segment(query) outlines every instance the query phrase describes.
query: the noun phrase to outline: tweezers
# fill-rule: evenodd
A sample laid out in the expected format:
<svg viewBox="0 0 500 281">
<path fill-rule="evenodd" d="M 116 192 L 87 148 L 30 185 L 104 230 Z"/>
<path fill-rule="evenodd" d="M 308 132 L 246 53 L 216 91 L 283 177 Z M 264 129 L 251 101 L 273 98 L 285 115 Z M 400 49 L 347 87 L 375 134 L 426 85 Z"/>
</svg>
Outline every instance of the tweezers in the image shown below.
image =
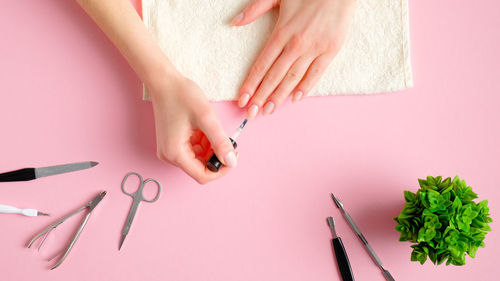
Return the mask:
<svg viewBox="0 0 500 281">
<path fill-rule="evenodd" d="M 106 191 L 101 191 L 95 198 L 85 205 L 66 216 L 60 219 L 60 220 L 49 226 L 33 237 L 33 239 L 29 242 L 27 247 L 30 248 L 36 240 L 43 236 L 44 236 L 43 240 L 42 240 L 38 248 L 39 250 L 47 236 L 50 232 L 69 218 L 83 210 L 88 209 L 88 212 L 80 226 L 74 236 L 64 251 L 64 253 L 58 261 L 51 269 L 52 270 L 58 267 L 65 259 L 68 255 L 75 243 L 79 237 L 89 218 L 91 214 L 94 209 L 106 195 Z M 60 255 L 57 253 L 56 257 Z"/>
</svg>

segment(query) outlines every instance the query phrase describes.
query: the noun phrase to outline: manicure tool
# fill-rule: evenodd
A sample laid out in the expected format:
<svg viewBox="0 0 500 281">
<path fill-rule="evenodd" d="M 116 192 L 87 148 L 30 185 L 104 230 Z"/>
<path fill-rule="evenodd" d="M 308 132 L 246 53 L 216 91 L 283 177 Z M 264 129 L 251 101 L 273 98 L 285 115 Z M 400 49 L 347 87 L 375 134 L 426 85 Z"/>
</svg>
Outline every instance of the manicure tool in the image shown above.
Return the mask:
<svg viewBox="0 0 500 281">
<path fill-rule="evenodd" d="M 6 205 L 0 205 L 0 213 L 6 213 L 21 214 L 25 216 L 33 217 L 36 216 L 47 216 L 50 215 L 36 210 L 34 209 L 21 209 L 14 207 Z"/>
<path fill-rule="evenodd" d="M 335 229 L 335 223 L 333 217 L 328 217 L 327 221 L 332 233 L 333 238 L 332 242 L 337 262 L 343 281 L 354 281 L 354 279 L 349 261 L 348 257 L 342 242 L 341 238 L 337 236 Z"/>
<path fill-rule="evenodd" d="M 222 167 L 222 163 L 220 161 L 214 153 L 206 164 L 206 166 L 210 171 L 214 172 L 218 172 L 221 167 Z M 237 147 L 236 139 L 240 134 L 248 121 L 249 120 L 245 119 L 244 120 L 235 133 L 229 138 L 234 148 L 236 149 Z"/>
<path fill-rule="evenodd" d="M 99 204 L 106 194 L 106 191 L 102 191 L 93 199 L 85 205 L 66 216 L 60 219 L 60 220 L 49 226 L 36 235 L 29 243 L 27 247 L 30 248 L 36 240 L 43 236 L 44 237 L 39 246 L 38 251 L 42 245 L 50 231 L 54 229 L 65 221 L 72 216 L 84 210 L 88 209 L 88 212 L 80 226 L 72 239 L 64 251 L 54 256 L 54 258 L 62 254 L 63 254 L 59 261 L 50 269 L 52 270 L 58 267 L 65 259 L 68 255 L 84 228 L 87 223 L 89 218 L 95 207 Z"/>
<path fill-rule="evenodd" d="M 129 231 L 138 207 L 140 202 L 143 201 L 147 202 L 152 203 L 158 200 L 161 192 L 161 184 L 157 180 L 153 179 L 147 179 L 144 181 L 142 177 L 138 173 L 130 172 L 124 178 L 121 185 L 122 191 L 133 198 L 133 203 L 128 216 L 122 232 L 121 241 L 120 240 L 119 250 L 120 250 L 127 235 Z M 143 195 L 143 190 L 145 186 L 148 182 L 155 182 L 158 188 L 156 197 L 150 200 L 146 199 Z M 125 190 L 125 184 L 127 180 L 131 175 L 137 176 L 139 180 L 138 190 L 134 193 L 130 193 Z"/>
<path fill-rule="evenodd" d="M 394 279 L 389 272 L 383 265 L 381 260 L 380 259 L 376 254 L 357 226 L 351 217 L 345 210 L 342 203 L 337 199 L 333 193 L 331 195 L 337 207 L 338 208 L 342 211 L 343 215 L 353 230 L 357 235 L 364 245 L 375 262 L 382 271 L 386 280 L 389 281 L 394 281 Z"/>
<path fill-rule="evenodd" d="M 72 172 L 76 171 L 90 168 L 95 166 L 99 163 L 95 162 L 79 162 L 81 163 L 76 163 L 61 165 L 47 167 L 41 168 L 26 168 L 0 174 L 0 182 L 30 181 L 38 178 L 43 177 Z"/>
</svg>

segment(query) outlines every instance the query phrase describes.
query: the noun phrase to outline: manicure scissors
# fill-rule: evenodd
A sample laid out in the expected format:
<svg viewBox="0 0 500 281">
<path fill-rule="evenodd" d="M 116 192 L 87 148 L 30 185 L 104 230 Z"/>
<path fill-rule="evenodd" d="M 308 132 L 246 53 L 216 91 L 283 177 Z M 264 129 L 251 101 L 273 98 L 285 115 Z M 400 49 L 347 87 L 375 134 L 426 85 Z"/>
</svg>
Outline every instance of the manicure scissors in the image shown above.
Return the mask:
<svg viewBox="0 0 500 281">
<path fill-rule="evenodd" d="M 133 203 L 128 216 L 122 232 L 121 241 L 120 240 L 119 250 L 120 250 L 127 235 L 129 231 L 138 207 L 140 202 L 143 201 L 150 203 L 152 203 L 158 200 L 161 192 L 161 184 L 157 180 L 153 179 L 149 179 L 143 180 L 142 176 L 134 172 L 129 172 L 124 178 L 121 185 L 122 191 L 133 198 Z M 150 200 L 146 199 L 143 195 L 143 189 L 149 182 L 153 182 L 158 186 L 156 197 Z M 137 192 L 132 193 L 126 192 L 125 185 L 128 179 L 128 177 L 133 175 L 139 178 L 139 184 Z"/>
<path fill-rule="evenodd" d="M 99 204 L 106 194 L 106 191 L 102 191 L 92 200 L 82 207 L 76 210 L 43 230 L 32 239 L 29 243 L 27 247 L 30 248 L 36 240 L 43 236 L 44 237 L 39 246 L 38 249 L 42 246 L 50 231 L 54 229 L 65 221 L 72 216 L 82 211 L 87 209 L 88 212 L 76 233 L 64 251 L 63 255 L 55 265 L 50 269 L 52 270 L 58 267 L 66 258 L 79 237 L 84 228 L 87 223 L 90 216 L 95 207 Z M 58 256 L 63 252 L 57 254 L 54 258 Z"/>
</svg>

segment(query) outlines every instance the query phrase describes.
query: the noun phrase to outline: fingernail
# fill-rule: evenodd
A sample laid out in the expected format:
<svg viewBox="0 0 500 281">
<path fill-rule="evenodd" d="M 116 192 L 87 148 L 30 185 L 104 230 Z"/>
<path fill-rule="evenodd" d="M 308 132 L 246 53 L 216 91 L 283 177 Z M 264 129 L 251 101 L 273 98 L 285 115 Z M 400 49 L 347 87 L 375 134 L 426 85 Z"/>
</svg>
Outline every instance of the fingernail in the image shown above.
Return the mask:
<svg viewBox="0 0 500 281">
<path fill-rule="evenodd" d="M 259 109 L 257 105 L 254 104 L 250 106 L 248 110 L 248 118 L 254 118 L 257 114 Z"/>
<path fill-rule="evenodd" d="M 241 108 L 242 107 L 246 106 L 250 98 L 250 95 L 248 93 L 244 93 L 240 98 L 238 104 Z"/>
<path fill-rule="evenodd" d="M 303 92 L 301 91 L 296 92 L 293 96 L 292 101 L 293 103 L 294 101 L 294 103 L 301 100 L 303 95 Z"/>
<path fill-rule="evenodd" d="M 273 102 L 268 102 L 264 107 L 263 113 L 264 115 L 271 114 L 273 111 L 275 106 Z"/>
<path fill-rule="evenodd" d="M 229 154 L 228 152 L 224 158 L 225 165 L 229 167 L 236 167 L 237 163 L 237 158 L 234 152 L 235 151 L 230 151 Z"/>
<path fill-rule="evenodd" d="M 243 16 L 243 13 L 238 14 L 233 20 L 232 19 L 231 25 L 235 25 L 241 22 L 243 18 L 244 14 Z"/>
</svg>

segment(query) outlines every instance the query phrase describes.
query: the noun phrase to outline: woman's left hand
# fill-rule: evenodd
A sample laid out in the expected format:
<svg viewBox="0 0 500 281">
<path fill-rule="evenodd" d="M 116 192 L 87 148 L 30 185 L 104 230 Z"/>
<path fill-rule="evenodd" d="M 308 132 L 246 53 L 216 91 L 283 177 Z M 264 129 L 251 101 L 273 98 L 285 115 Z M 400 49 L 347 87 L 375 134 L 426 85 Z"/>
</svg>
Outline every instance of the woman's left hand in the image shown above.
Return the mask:
<svg viewBox="0 0 500 281">
<path fill-rule="evenodd" d="M 295 102 L 300 100 L 309 93 L 340 49 L 353 14 L 356 0 L 253 0 L 239 15 L 234 18 L 232 24 L 238 26 L 249 24 L 272 8 L 279 7 L 279 17 L 275 27 L 265 47 L 251 69 L 249 74 L 241 89 L 238 103 L 240 107 L 248 106 L 247 117 L 251 119 L 255 117 L 262 108 L 263 114 L 271 114 L 289 95 L 293 94 L 292 101 Z"/>
</svg>

